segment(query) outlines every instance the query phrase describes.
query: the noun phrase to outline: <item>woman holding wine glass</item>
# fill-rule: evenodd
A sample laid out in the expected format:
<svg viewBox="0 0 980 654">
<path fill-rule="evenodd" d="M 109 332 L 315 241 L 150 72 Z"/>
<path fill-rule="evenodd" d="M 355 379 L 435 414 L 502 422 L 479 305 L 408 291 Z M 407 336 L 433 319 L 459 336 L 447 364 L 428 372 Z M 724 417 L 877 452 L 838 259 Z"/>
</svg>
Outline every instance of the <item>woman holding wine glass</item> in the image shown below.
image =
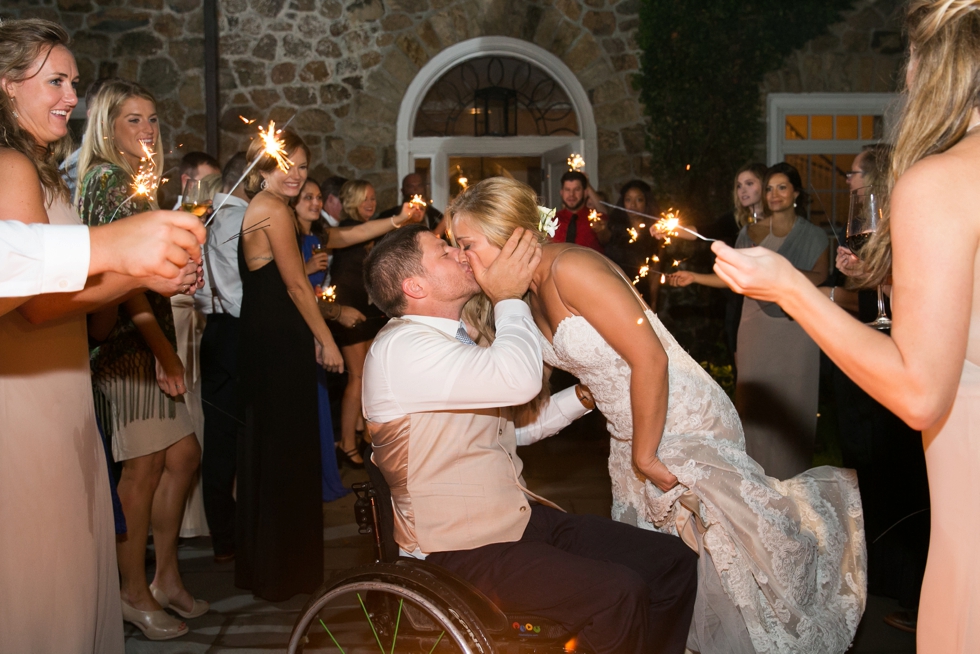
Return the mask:
<svg viewBox="0 0 980 654">
<path fill-rule="evenodd" d="M 735 403 L 743 422 L 747 453 L 762 465 L 768 475 L 786 480 L 811 467 L 815 439 L 819 376 L 819 350 L 811 338 L 776 305 L 748 299 L 744 303 L 738 334 L 736 361 L 738 372 Z M 768 169 L 764 181 L 765 219 L 742 226 L 735 248 L 763 248 L 783 253 L 816 287 L 826 279 L 829 267 L 825 232 L 802 217 L 808 198 L 797 170 L 788 163 L 779 163 Z M 715 275 L 682 271 L 669 277 L 671 284 L 681 286 L 695 282 L 720 287 L 725 283 Z"/>
<path fill-rule="evenodd" d="M 98 417 L 112 443 L 113 459 L 123 464 L 117 489 L 129 530 L 117 546 L 124 619 L 139 627 L 149 639 L 167 639 L 186 633 L 187 627 L 160 609 L 169 607 L 187 619 L 207 613 L 209 603 L 193 598 L 183 586 L 178 567 L 177 540 L 187 495 L 198 469 L 201 451 L 184 399 L 186 391 L 183 365 L 177 354 L 173 312 L 170 300 L 149 290 L 126 301 L 118 310 L 114 307 L 89 317 L 90 337 L 101 343 L 92 353 L 92 371 Z M 152 161 L 158 171 L 163 159 L 154 96 L 138 84 L 113 79 L 102 86 L 91 107 L 84 142 L 79 156 L 77 201 L 82 220 L 91 226 L 117 220 L 157 206 L 153 196 L 135 196 L 132 192 L 133 176 Z M 145 555 L 148 527 L 153 527 L 156 562 L 155 580 L 147 586 L 145 571 Z"/>
<path fill-rule="evenodd" d="M 857 321 L 808 285 L 783 258 L 768 252 L 735 252 L 716 243 L 716 272 L 738 292 L 780 304 L 807 331 L 849 377 L 923 435 L 931 501 L 931 536 L 918 616 L 917 644 L 920 654 L 980 652 L 980 571 L 975 560 L 980 540 L 980 476 L 980 428 L 975 417 L 980 406 L 980 309 L 978 259 L 980 252 L 980 193 L 974 174 L 980 166 L 980 50 L 980 3 L 975 0 L 912 0 L 905 20 L 910 47 L 903 115 L 898 123 L 893 160 L 888 178 L 889 198 L 879 227 L 863 252 L 869 283 L 879 283 L 891 274 L 893 282 L 893 324 L 890 337 Z M 942 266 L 942 284 L 923 272 L 922 262 Z"/>
</svg>

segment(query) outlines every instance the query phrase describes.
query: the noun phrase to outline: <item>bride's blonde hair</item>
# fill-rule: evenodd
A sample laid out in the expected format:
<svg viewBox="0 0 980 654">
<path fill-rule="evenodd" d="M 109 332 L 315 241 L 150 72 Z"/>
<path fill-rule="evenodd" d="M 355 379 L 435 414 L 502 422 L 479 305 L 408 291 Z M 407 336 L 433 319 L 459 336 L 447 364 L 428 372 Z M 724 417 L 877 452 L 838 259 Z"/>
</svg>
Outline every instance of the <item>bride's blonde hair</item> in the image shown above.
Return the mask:
<svg viewBox="0 0 980 654">
<path fill-rule="evenodd" d="M 548 236 L 539 229 L 539 218 L 537 195 L 529 186 L 513 179 L 502 177 L 494 177 L 482 181 L 466 189 L 453 201 L 447 210 L 450 218 L 449 238 L 456 245 L 453 227 L 457 218 L 464 218 L 485 235 L 490 244 L 502 248 L 516 229 L 521 227 L 535 234 L 539 243 L 544 244 L 550 241 Z M 492 343 L 495 338 L 495 325 L 493 307 L 486 295 L 481 292 L 469 300 L 464 307 L 462 316 L 465 322 L 479 330 L 481 342 Z M 532 422 L 538 411 L 550 394 L 546 373 L 539 396 L 515 412 L 515 422 L 518 426 Z M 528 302 L 528 293 L 523 299 Z"/>
<path fill-rule="evenodd" d="M 521 227 L 536 234 L 539 243 L 544 244 L 550 239 L 539 228 L 539 217 L 536 193 L 529 186 L 513 179 L 502 177 L 494 177 L 482 181 L 470 187 L 457 196 L 447 210 L 451 223 L 449 234 L 452 243 L 456 245 L 452 225 L 459 218 L 465 218 L 486 237 L 490 244 L 502 248 L 517 227 Z M 495 328 L 493 308 L 485 294 L 481 293 L 472 298 L 463 308 L 463 320 L 478 330 L 486 341 L 492 343 L 495 337 Z"/>
</svg>

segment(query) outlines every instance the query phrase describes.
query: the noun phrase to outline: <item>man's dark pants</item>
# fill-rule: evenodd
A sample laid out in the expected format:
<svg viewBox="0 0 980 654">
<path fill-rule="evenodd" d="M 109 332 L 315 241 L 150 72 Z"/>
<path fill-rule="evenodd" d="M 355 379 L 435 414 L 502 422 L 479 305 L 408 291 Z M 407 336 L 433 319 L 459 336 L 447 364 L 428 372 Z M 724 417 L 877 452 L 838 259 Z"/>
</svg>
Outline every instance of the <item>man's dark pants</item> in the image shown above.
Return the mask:
<svg viewBox="0 0 980 654">
<path fill-rule="evenodd" d="M 697 581 L 697 555 L 678 538 L 637 528 L 595 516 L 568 514 L 534 503 L 529 523 L 520 541 L 493 544 L 471 550 L 431 553 L 428 559 L 474 584 L 506 613 L 530 613 L 556 622 L 576 633 L 598 654 L 652 653 L 681 654 L 684 650 L 695 604 Z"/>
<path fill-rule="evenodd" d="M 235 503 L 233 492 L 236 471 L 237 435 L 241 421 L 237 393 L 237 379 L 239 336 L 239 319 L 227 314 L 210 314 L 207 319 L 200 350 L 203 409 L 205 425 L 205 435 L 202 462 L 202 488 L 205 511 L 216 556 L 231 554 L 235 552 Z"/>
</svg>

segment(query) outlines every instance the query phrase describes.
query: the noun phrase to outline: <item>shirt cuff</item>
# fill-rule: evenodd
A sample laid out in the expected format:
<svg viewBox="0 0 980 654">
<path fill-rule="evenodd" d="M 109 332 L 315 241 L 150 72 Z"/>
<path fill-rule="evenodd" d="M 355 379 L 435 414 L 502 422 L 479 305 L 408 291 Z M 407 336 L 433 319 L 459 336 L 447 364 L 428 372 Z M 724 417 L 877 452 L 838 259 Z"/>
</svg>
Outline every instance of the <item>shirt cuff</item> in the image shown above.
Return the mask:
<svg viewBox="0 0 980 654">
<path fill-rule="evenodd" d="M 520 299 L 508 299 L 498 302 L 494 307 L 495 322 L 499 322 L 508 317 L 516 316 L 514 317 L 532 319 L 530 309 L 524 301 Z"/>
<path fill-rule="evenodd" d="M 83 225 L 58 225 L 51 228 L 42 230 L 42 240 L 44 249 L 41 293 L 59 293 L 79 291 L 84 288 L 88 275 L 91 253 L 88 227 Z"/>
<path fill-rule="evenodd" d="M 575 385 L 552 395 L 551 400 L 561 413 L 570 423 L 591 412 L 591 410 L 584 406 L 579 399 L 575 391 Z"/>
</svg>

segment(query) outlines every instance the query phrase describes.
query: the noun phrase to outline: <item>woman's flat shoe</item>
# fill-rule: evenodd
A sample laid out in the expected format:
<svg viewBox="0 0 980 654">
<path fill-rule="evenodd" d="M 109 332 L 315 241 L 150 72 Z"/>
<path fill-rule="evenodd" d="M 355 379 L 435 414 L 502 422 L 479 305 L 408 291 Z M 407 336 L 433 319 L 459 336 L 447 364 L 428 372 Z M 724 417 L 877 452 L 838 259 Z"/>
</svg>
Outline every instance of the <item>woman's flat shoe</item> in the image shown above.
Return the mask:
<svg viewBox="0 0 980 654">
<path fill-rule="evenodd" d="M 191 619 L 199 617 L 209 611 L 210 605 L 207 601 L 195 598 L 193 608 L 189 611 L 185 611 L 170 602 L 170 600 L 162 590 L 151 584 L 149 588 L 155 600 L 165 609 L 169 608 L 177 613 L 182 617 L 186 619 Z"/>
<path fill-rule="evenodd" d="M 358 462 L 354 461 L 352 457 L 360 454 L 356 447 L 350 451 L 346 451 L 337 445 L 337 455 L 338 461 L 342 464 L 346 464 L 355 469 L 364 469 L 364 461 Z"/>
<path fill-rule="evenodd" d="M 189 630 L 185 623 L 174 618 L 164 610 L 146 611 L 138 610 L 127 602 L 121 599 L 123 617 L 124 621 L 129 622 L 139 628 L 147 639 L 154 641 L 168 640 L 185 635 Z"/>
</svg>

